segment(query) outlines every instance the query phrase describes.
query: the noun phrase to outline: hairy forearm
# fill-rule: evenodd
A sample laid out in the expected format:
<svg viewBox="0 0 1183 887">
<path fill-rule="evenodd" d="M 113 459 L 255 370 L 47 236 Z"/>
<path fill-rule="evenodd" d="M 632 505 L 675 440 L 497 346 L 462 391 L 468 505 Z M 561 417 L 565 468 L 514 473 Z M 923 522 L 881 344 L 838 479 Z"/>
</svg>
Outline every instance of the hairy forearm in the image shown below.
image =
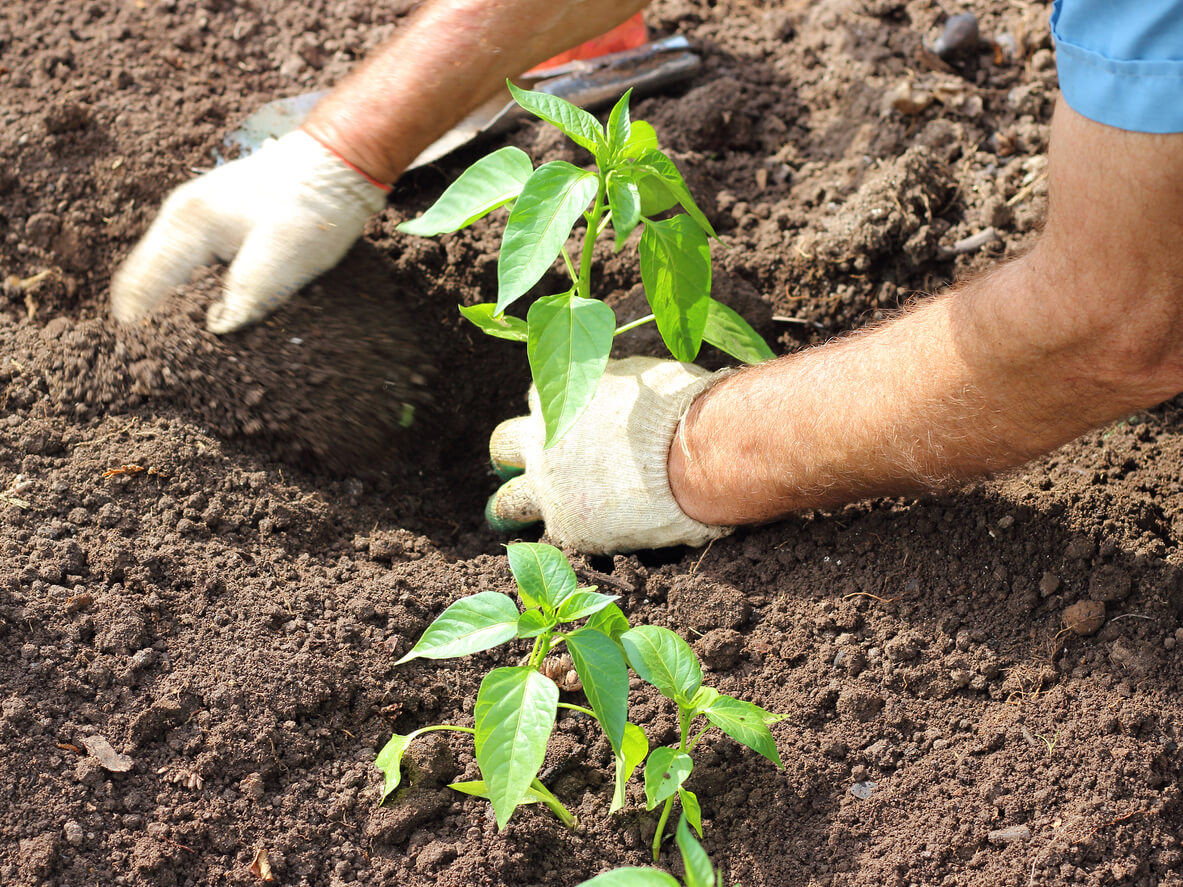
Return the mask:
<svg viewBox="0 0 1183 887">
<path fill-rule="evenodd" d="M 379 181 L 393 182 L 423 149 L 500 89 L 505 80 L 550 57 L 614 27 L 644 6 L 647 0 L 435 0 L 422 7 L 405 27 L 318 105 L 303 126 L 310 134 Z"/>
<path fill-rule="evenodd" d="M 1068 441 L 1089 428 L 1159 402 L 1183 390 L 1183 226 L 1183 137 L 1127 133 L 1089 122 L 1062 106 L 1053 125 L 1050 212 L 1047 229 L 1031 254 L 923 303 L 883 326 L 733 375 L 699 397 L 681 427 L 669 454 L 669 483 L 685 513 L 705 523 L 734 524 L 767 520 L 796 510 L 834 505 L 865 497 L 939 488 L 1015 466 Z"/>
</svg>

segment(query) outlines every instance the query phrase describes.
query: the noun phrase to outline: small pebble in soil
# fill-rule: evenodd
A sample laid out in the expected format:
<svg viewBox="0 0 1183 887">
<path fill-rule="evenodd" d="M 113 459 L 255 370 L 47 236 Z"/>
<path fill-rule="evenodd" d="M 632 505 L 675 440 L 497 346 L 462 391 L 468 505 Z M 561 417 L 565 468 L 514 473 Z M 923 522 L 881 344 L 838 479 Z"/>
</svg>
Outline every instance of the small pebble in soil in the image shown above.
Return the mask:
<svg viewBox="0 0 1183 887">
<path fill-rule="evenodd" d="M 63 831 L 67 843 L 74 847 L 78 847 L 83 843 L 84 837 L 84 832 L 82 826 L 77 822 L 73 820 L 69 820 L 64 824 Z"/>
<path fill-rule="evenodd" d="M 951 17 L 947 20 L 941 33 L 933 43 L 931 49 L 937 56 L 946 61 L 974 52 L 978 48 L 980 41 L 979 27 L 976 17 L 971 13 L 962 13 Z"/>
<path fill-rule="evenodd" d="M 1025 825 L 1020 825 L 989 831 L 987 837 L 990 843 L 998 845 L 1006 845 L 1020 841 L 1025 842 L 1031 840 L 1031 831 L 1029 827 Z"/>
<path fill-rule="evenodd" d="M 877 787 L 877 783 L 873 781 L 862 781 L 852 785 L 850 791 L 852 795 L 861 800 L 865 800 L 869 798 Z"/>
</svg>

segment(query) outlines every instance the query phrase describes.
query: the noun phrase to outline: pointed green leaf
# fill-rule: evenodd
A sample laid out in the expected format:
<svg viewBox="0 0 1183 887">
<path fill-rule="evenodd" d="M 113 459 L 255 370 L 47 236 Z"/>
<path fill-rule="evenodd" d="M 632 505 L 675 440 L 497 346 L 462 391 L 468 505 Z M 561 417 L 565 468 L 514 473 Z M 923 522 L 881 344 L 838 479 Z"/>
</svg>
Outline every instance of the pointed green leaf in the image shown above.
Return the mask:
<svg viewBox="0 0 1183 887">
<path fill-rule="evenodd" d="M 674 207 L 678 202 L 677 196 L 670 190 L 659 176 L 642 168 L 634 167 L 632 173 L 633 177 L 637 184 L 641 203 L 640 211 L 644 218 L 649 219 Z"/>
<path fill-rule="evenodd" d="M 627 713 L 629 687 L 628 668 L 620 649 L 607 635 L 593 629 L 585 628 L 566 635 L 566 644 L 588 700 L 616 755 L 621 753 Z"/>
<path fill-rule="evenodd" d="M 651 810 L 658 804 L 670 797 L 680 788 L 692 771 L 693 763 L 689 755 L 673 747 L 661 746 L 651 752 L 645 766 L 644 776 L 647 805 L 647 809 Z"/>
<path fill-rule="evenodd" d="M 613 813 L 623 808 L 626 802 L 626 786 L 634 771 L 649 753 L 649 745 L 647 737 L 641 728 L 630 722 L 626 722 L 620 752 L 615 754 L 615 778 L 613 798 L 609 812 Z"/>
<path fill-rule="evenodd" d="M 474 713 L 476 758 L 492 804 L 499 830 L 504 828 L 514 810 L 524 799 L 544 760 L 548 741 L 554 726 L 559 693 L 555 683 L 528 666 L 497 668 L 486 675 L 478 692 Z"/>
<path fill-rule="evenodd" d="M 615 234 L 615 249 L 618 251 L 639 222 L 641 215 L 641 199 L 637 184 L 629 177 L 613 172 L 608 175 L 606 192 L 612 216 L 612 224 Z"/>
<path fill-rule="evenodd" d="M 555 624 L 555 619 L 547 617 L 540 609 L 529 609 L 520 615 L 517 628 L 517 638 L 526 639 L 537 637 Z"/>
<path fill-rule="evenodd" d="M 459 306 L 459 310 L 462 315 L 488 335 L 513 341 L 527 342 L 527 323 L 519 318 L 503 314 L 497 314 L 495 303 L 480 303 L 472 306 Z"/>
<path fill-rule="evenodd" d="M 508 82 L 509 89 L 516 102 L 526 110 L 553 125 L 582 147 L 593 153 L 604 140 L 604 130 L 593 115 L 563 99 L 543 92 L 522 89 Z"/>
<path fill-rule="evenodd" d="M 676 838 L 682 857 L 685 874 L 685 887 L 715 887 L 716 877 L 708 855 L 687 827 L 687 816 L 680 819 L 676 833 Z"/>
<path fill-rule="evenodd" d="M 700 838 L 702 836 L 701 807 L 697 795 L 682 786 L 679 790 L 679 797 L 685 819 L 697 832 Z"/>
<path fill-rule="evenodd" d="M 609 153 L 614 156 L 620 156 L 625 149 L 629 141 L 631 133 L 631 124 L 629 110 L 629 102 L 633 89 L 629 88 L 617 102 L 610 113 L 606 129 L 606 139 Z"/>
<path fill-rule="evenodd" d="M 561 551 L 556 547 L 543 543 L 514 543 L 507 546 L 507 555 L 511 571 L 517 583 L 523 602 L 530 607 L 546 606 L 553 609 L 577 590 L 577 579 L 571 566 Z"/>
<path fill-rule="evenodd" d="M 552 265 L 562 249 L 575 224 L 597 193 L 599 177 L 564 161 L 553 161 L 539 167 L 525 184 L 509 215 L 503 235 L 498 264 L 498 295 L 495 311 L 499 314 L 534 285 Z"/>
<path fill-rule="evenodd" d="M 448 787 L 459 792 L 475 797 L 489 799 L 487 786 L 483 780 L 472 780 L 450 783 Z M 519 804 L 534 804 L 544 800 L 532 786 L 527 790 L 527 795 Z"/>
<path fill-rule="evenodd" d="M 765 719 L 768 714 L 765 710 L 755 704 L 725 695 L 721 695 L 703 711 L 709 721 L 733 739 L 761 754 L 779 767 L 783 766 L 773 737 L 768 727 Z"/>
<path fill-rule="evenodd" d="M 718 699 L 720 695 L 719 691 L 709 686 L 702 685 L 690 700 L 688 705 L 694 717 L 706 710 L 712 703 Z"/>
<path fill-rule="evenodd" d="M 622 153 L 623 158 L 636 159 L 649 150 L 656 150 L 658 146 L 658 139 L 655 130 L 649 123 L 639 120 L 633 120 L 631 124 L 629 137 Z"/>
<path fill-rule="evenodd" d="M 680 361 L 692 361 L 698 353 L 706 326 L 709 307 L 711 280 L 711 263 L 708 239 L 700 228 L 686 215 L 678 215 L 666 220 L 647 222 L 643 230 L 639 247 L 642 281 L 659 330 L 672 355 Z"/>
<path fill-rule="evenodd" d="M 410 743 L 424 730 L 417 730 L 409 734 L 405 735 L 394 734 L 379 752 L 375 760 L 375 767 L 384 773 L 384 782 L 379 804 L 383 803 L 386 799 L 401 784 L 401 759 Z"/>
<path fill-rule="evenodd" d="M 760 335 L 736 312 L 711 297 L 708 304 L 708 312 L 703 337 L 707 342 L 735 358 L 749 364 L 754 364 L 773 359 L 775 355 Z"/>
<path fill-rule="evenodd" d="M 592 400 L 610 354 L 615 326 L 615 316 L 611 308 L 602 302 L 567 293 L 538 299 L 531 306 L 527 316 L 529 331 L 527 351 L 533 379 L 537 388 L 546 431 L 544 447 L 550 447 L 569 430 Z"/>
<path fill-rule="evenodd" d="M 591 616 L 585 624 L 585 628 L 597 630 L 605 634 L 617 642 L 620 635 L 629 630 L 628 620 L 618 606 L 611 604 Z"/>
<path fill-rule="evenodd" d="M 422 216 L 398 225 L 397 230 L 409 234 L 427 237 L 455 231 L 468 225 L 497 208 L 515 199 L 533 172 L 533 166 L 529 157 L 518 148 L 506 146 L 479 160 L 462 173 L 459 177 Z"/>
<path fill-rule="evenodd" d="M 673 631 L 657 626 L 637 626 L 621 635 L 620 639 L 626 651 L 628 662 L 641 678 L 655 687 L 666 697 L 681 704 L 687 704 L 701 686 L 703 678 L 700 664 L 690 645 Z"/>
<path fill-rule="evenodd" d="M 678 881 L 672 876 L 658 869 L 646 867 L 622 867 L 600 874 L 582 883 L 577 887 L 679 887 Z"/>
<path fill-rule="evenodd" d="M 637 157 L 636 165 L 639 170 L 646 170 L 659 178 L 669 191 L 676 197 L 677 201 L 706 234 L 712 237 L 716 236 L 712 226 L 695 203 L 680 172 L 672 160 L 659 150 L 651 149 Z"/>
<path fill-rule="evenodd" d="M 565 600 L 559 608 L 557 615 L 559 622 L 572 622 L 593 615 L 619 599 L 619 596 L 598 593 L 593 586 L 588 588 L 580 589 Z"/>
<path fill-rule="evenodd" d="M 401 664 L 416 658 L 437 659 L 457 657 L 493 648 L 515 637 L 519 615 L 517 607 L 507 595 L 487 590 L 459 600 L 450 605 L 426 630 L 414 647 L 395 664 Z"/>
</svg>

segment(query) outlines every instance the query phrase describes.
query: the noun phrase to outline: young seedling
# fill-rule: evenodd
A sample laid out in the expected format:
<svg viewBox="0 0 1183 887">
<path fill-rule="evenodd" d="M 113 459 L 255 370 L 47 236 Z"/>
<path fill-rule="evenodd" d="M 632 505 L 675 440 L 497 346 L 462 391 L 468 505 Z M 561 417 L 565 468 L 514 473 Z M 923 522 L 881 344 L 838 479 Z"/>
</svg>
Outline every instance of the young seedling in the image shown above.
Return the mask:
<svg viewBox="0 0 1183 887">
<path fill-rule="evenodd" d="M 493 152 L 466 170 L 425 214 L 398 227 L 406 233 L 429 237 L 463 228 L 502 206 L 510 206 L 499 255 L 497 301 L 459 308 L 462 314 L 489 335 L 525 343 L 532 376 L 539 393 L 548 448 L 573 425 L 593 397 L 617 335 L 653 320 L 670 352 L 679 361 L 694 361 L 704 340 L 743 362 L 755 363 L 774 356 L 764 341 L 736 312 L 711 297 L 711 261 L 709 239 L 716 233 L 693 199 L 675 163 L 659 149 L 655 131 L 647 122 L 629 120 L 629 90 L 614 106 L 604 127 L 588 112 L 560 98 L 508 85 L 515 100 L 525 109 L 556 127 L 593 156 L 594 168 L 588 171 L 565 161 L 552 161 L 535 168 L 526 153 L 510 145 Z M 652 314 L 618 326 L 613 309 L 592 297 L 590 279 L 595 241 L 611 224 L 618 252 L 637 228 L 643 229 L 638 243 L 641 277 Z M 504 311 L 534 286 L 561 255 L 573 280 L 568 290 L 535 300 L 524 321 Z M 581 216 L 586 220 L 586 231 L 576 267 L 565 246 Z M 684 213 L 658 218 L 677 205 Z"/>
<path fill-rule="evenodd" d="M 723 887 L 722 873 L 714 870 L 705 851 L 693 835 L 687 824 L 687 819 L 684 814 L 680 819 L 676 831 L 676 839 L 682 856 L 684 872 L 684 887 Z M 579 887 L 682 887 L 674 877 L 665 872 L 653 868 L 623 867 L 602 874 L 582 883 Z"/>
<path fill-rule="evenodd" d="M 385 775 L 380 804 L 401 784 L 400 759 L 416 736 L 446 729 L 472 734 L 482 780 L 452 784 L 456 790 L 489 799 L 499 828 L 504 827 L 519 804 L 542 802 L 570 829 L 578 825 L 574 817 L 538 778 L 559 707 L 574 710 L 594 718 L 603 729 L 616 758 L 617 781 L 612 810 L 623 807 L 625 783 L 648 752 L 648 742 L 641 729 L 627 721 L 629 678 L 620 638 L 630 627 L 612 596 L 599 593 L 594 586 L 579 588 L 573 570 L 558 548 L 538 543 L 509 544 L 507 552 L 522 608 L 508 595 L 486 590 L 454 602 L 426 630 L 411 650 L 396 665 L 415 659 L 446 659 L 488 650 L 516 639 L 533 639 L 532 650 L 522 666 L 493 668 L 483 679 L 476 699 L 473 727 L 434 724 L 405 735 L 395 734 L 378 754 L 375 764 Z M 548 654 L 557 644 L 565 644 L 591 708 L 559 701 L 559 687 L 540 671 Z"/>
<path fill-rule="evenodd" d="M 691 646 L 672 630 L 654 626 L 637 626 L 619 636 L 629 664 L 640 677 L 677 705 L 680 729 L 680 741 L 677 747 L 663 746 L 652 750 L 645 767 L 644 780 L 648 810 L 664 802 L 652 844 L 653 859 L 657 862 L 665 829 L 675 797 L 680 800 L 684 816 L 698 833 L 702 836 L 701 809 L 697 796 L 683 786 L 693 767 L 691 753 L 711 727 L 717 727 L 730 737 L 766 757 L 778 767 L 783 766 L 769 726 L 787 716 L 771 714 L 753 703 L 727 696 L 704 684 L 701 666 Z M 708 723 L 694 734 L 695 721 L 704 715 Z"/>
</svg>

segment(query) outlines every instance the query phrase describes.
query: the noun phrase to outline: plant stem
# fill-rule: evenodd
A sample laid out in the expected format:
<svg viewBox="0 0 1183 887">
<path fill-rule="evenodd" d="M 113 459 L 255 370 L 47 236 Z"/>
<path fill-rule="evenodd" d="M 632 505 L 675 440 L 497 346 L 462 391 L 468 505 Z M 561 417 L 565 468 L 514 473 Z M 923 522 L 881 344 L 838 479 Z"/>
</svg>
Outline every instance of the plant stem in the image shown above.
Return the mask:
<svg viewBox="0 0 1183 887">
<path fill-rule="evenodd" d="M 645 316 L 617 328 L 613 336 L 618 336 L 623 333 L 656 319 L 654 314 L 650 314 Z"/>
<path fill-rule="evenodd" d="M 578 826 L 578 821 L 539 779 L 535 778 L 531 784 L 532 789 L 564 825 L 571 830 L 575 830 Z"/>
<path fill-rule="evenodd" d="M 545 632 L 537 637 L 528 662 L 529 667 L 539 671 L 542 663 L 550 649 L 550 640 L 555 630 L 552 629 Z"/>
<path fill-rule="evenodd" d="M 563 708 L 585 714 L 598 721 L 598 719 L 593 711 L 587 708 L 578 705 L 561 702 L 557 704 L 559 708 Z"/>
<path fill-rule="evenodd" d="M 706 733 L 710 730 L 713 725 L 709 724 L 702 729 L 688 745 L 686 750 L 689 752 L 693 750 Z"/>
<path fill-rule="evenodd" d="M 448 730 L 471 734 L 475 734 L 474 728 L 451 725 L 432 725 L 426 727 L 420 728 L 414 732 L 417 734 Z"/>
<path fill-rule="evenodd" d="M 655 863 L 659 860 L 660 850 L 665 828 L 668 821 L 675 796 L 671 795 L 666 801 L 657 825 L 652 846 L 652 858 Z"/>
<path fill-rule="evenodd" d="M 578 284 L 578 275 L 575 269 L 565 246 L 560 251 L 564 259 L 565 264 L 574 285 Z"/>
<path fill-rule="evenodd" d="M 605 208 L 605 177 L 601 175 L 598 182 L 598 189 L 592 208 L 586 216 L 587 226 L 582 252 L 578 277 L 576 283 L 578 293 L 581 297 L 590 298 L 590 269 L 595 242 L 599 232 L 599 224 Z"/>
</svg>

